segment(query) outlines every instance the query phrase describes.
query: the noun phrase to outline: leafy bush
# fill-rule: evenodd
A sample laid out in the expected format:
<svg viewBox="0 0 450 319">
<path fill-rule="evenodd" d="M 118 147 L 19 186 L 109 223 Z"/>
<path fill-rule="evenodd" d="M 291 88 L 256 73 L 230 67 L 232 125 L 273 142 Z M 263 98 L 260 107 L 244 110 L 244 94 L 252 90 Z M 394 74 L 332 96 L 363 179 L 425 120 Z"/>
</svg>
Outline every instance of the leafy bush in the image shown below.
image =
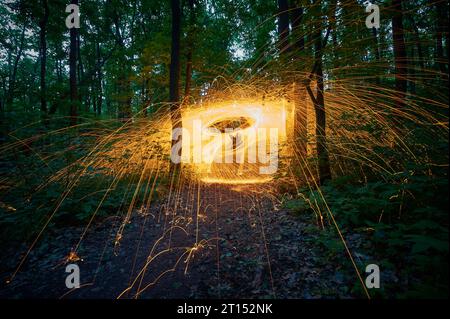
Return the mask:
<svg viewBox="0 0 450 319">
<path fill-rule="evenodd" d="M 446 169 L 433 169 L 416 165 L 408 170 L 382 179 L 361 183 L 351 182 L 352 178 L 348 176 L 336 179 L 317 190 L 302 190 L 302 196 L 286 202 L 285 207 L 296 213 L 321 212 L 326 223 L 332 230 L 334 226 L 326 208 L 328 206 L 339 227 L 343 231 L 362 234 L 365 239 L 364 249 L 382 269 L 392 269 L 404 286 L 400 288 L 393 283 L 386 282 L 384 291 L 389 295 L 396 295 L 402 297 L 444 297 L 448 296 L 448 182 Z M 334 255 L 337 251 L 344 251 L 335 231 L 325 231 L 318 242 Z"/>
</svg>

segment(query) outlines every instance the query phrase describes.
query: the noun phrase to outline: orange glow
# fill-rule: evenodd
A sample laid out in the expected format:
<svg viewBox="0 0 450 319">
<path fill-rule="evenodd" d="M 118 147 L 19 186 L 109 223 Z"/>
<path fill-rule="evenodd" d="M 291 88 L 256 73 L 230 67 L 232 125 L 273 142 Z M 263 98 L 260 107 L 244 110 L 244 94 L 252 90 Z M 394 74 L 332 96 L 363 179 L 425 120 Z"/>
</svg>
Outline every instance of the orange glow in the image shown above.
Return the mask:
<svg viewBox="0 0 450 319">
<path fill-rule="evenodd" d="M 237 184 L 248 184 L 269 182 L 273 177 L 272 173 L 261 173 L 260 169 L 268 165 L 267 157 L 265 163 L 261 158 L 259 152 L 261 136 L 255 132 L 263 131 L 268 141 L 270 129 L 275 129 L 279 146 L 277 150 L 279 158 L 289 153 L 286 143 L 293 130 L 293 106 L 284 99 L 263 102 L 255 99 L 247 99 L 238 101 L 228 100 L 208 104 L 203 106 L 188 108 L 182 113 L 183 137 L 182 157 L 187 168 L 202 181 L 208 183 Z M 225 157 L 226 141 L 231 139 L 231 135 L 238 131 L 243 142 L 238 146 L 233 146 L 232 162 L 226 162 Z M 196 125 L 200 124 L 203 130 L 216 129 L 216 135 L 211 135 L 201 138 L 195 138 L 194 133 Z M 251 162 L 249 152 L 256 152 L 253 157 L 257 161 Z M 270 147 L 266 145 L 266 154 L 270 152 Z M 234 129 L 233 133 L 223 129 Z M 242 159 L 238 161 L 238 151 Z"/>
</svg>

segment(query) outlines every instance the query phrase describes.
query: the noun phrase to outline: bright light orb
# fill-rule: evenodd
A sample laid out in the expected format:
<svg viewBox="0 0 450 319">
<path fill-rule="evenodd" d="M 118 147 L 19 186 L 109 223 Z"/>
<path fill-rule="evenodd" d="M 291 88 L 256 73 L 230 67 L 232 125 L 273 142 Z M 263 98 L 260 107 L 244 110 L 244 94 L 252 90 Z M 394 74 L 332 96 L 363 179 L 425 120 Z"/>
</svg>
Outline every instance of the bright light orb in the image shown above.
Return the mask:
<svg viewBox="0 0 450 319">
<path fill-rule="evenodd" d="M 223 101 L 203 106 L 184 109 L 182 113 L 183 139 L 182 146 L 182 156 L 185 167 L 190 169 L 201 181 L 208 183 L 235 184 L 247 184 L 264 183 L 270 181 L 278 170 L 267 170 L 264 174 L 264 167 L 275 164 L 275 160 L 292 152 L 286 142 L 291 138 L 293 131 L 293 105 L 285 100 L 281 100 L 260 102 L 256 100 L 234 101 Z M 269 144 L 273 141 L 276 134 L 277 149 L 275 154 Z M 201 137 L 197 133 L 201 127 Z"/>
</svg>

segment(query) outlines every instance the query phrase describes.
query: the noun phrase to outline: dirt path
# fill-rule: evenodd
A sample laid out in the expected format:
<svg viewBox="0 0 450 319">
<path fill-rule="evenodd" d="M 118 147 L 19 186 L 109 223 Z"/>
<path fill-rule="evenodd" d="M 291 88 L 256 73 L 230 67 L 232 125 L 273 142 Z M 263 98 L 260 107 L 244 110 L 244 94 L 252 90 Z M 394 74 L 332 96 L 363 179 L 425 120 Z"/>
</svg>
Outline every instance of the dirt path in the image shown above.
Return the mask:
<svg viewBox="0 0 450 319">
<path fill-rule="evenodd" d="M 276 200 L 270 196 L 270 186 L 264 186 L 248 189 L 244 187 L 211 185 L 207 187 L 185 187 L 148 211 L 136 211 L 125 227 L 120 242 L 115 245 L 118 230 L 123 220 L 120 216 L 107 219 L 92 226 L 84 238 L 78 252 L 82 288 L 70 291 L 65 286 L 65 266 L 62 261 L 81 236 L 83 228 L 66 228 L 51 231 L 31 253 L 26 262 L 12 282 L 0 288 L 0 297 L 7 298 L 32 297 L 43 298 L 130 298 L 200 298 L 319 298 L 352 297 L 351 289 L 356 281 L 353 269 L 337 255 L 334 264 L 324 257 L 328 253 L 316 243 L 318 234 L 312 216 L 295 217 L 285 210 L 277 210 Z M 1 274 L 4 283 L 20 259 L 18 252 L 26 249 L 25 245 L 5 253 L 8 257 Z"/>
</svg>

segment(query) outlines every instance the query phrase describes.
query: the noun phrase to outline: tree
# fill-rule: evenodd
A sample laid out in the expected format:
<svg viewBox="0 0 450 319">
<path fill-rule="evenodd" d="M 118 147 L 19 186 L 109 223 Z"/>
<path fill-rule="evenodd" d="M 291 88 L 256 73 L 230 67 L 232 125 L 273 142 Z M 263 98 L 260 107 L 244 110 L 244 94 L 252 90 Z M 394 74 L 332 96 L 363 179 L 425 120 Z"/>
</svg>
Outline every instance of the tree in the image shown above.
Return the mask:
<svg viewBox="0 0 450 319">
<path fill-rule="evenodd" d="M 328 27 L 325 37 L 322 39 L 322 34 L 321 1 L 319 0 L 316 3 L 315 11 L 316 10 L 314 31 L 315 36 L 314 45 L 314 65 L 309 77 L 306 81 L 306 89 L 314 106 L 316 121 L 316 147 L 318 162 L 319 184 L 323 185 L 325 181 L 331 178 L 331 171 L 326 136 L 326 116 L 324 90 L 323 67 L 323 51 L 329 37 L 331 26 Z M 310 86 L 310 82 L 313 77 L 315 77 L 316 83 L 316 93 L 314 94 Z"/>
<path fill-rule="evenodd" d="M 39 52 L 41 68 L 40 71 L 40 78 L 41 92 L 40 96 L 41 106 L 41 112 L 46 114 L 47 110 L 46 85 L 46 69 L 47 53 L 47 49 L 46 30 L 49 17 L 49 9 L 47 0 L 41 0 L 42 5 L 43 9 L 43 14 L 39 22 L 40 30 L 40 50 Z"/>
<path fill-rule="evenodd" d="M 180 45 L 181 23 L 181 17 L 180 0 L 171 0 L 172 23 L 171 24 L 171 40 L 172 38 L 171 47 L 169 94 L 169 101 L 171 104 L 171 110 L 172 130 L 182 127 L 181 117 L 179 85 L 180 85 Z M 181 143 L 182 137 L 180 133 L 178 140 L 172 140 L 172 146 L 178 142 Z M 180 165 L 171 165 L 177 167 Z"/>
<path fill-rule="evenodd" d="M 435 2 L 435 8 L 437 13 L 436 26 L 436 58 L 438 67 L 441 73 L 441 77 L 445 80 L 448 76 L 448 70 L 449 48 L 449 4 L 442 0 Z M 444 48 L 443 44 L 444 36 L 447 49 L 447 60 L 445 59 L 444 54 Z"/>
<path fill-rule="evenodd" d="M 71 125 L 76 125 L 77 121 L 77 117 L 78 111 L 77 109 L 78 101 L 77 72 L 77 51 L 78 53 L 77 44 L 77 36 L 78 32 L 77 28 L 70 28 L 70 41 L 69 64 L 69 73 L 70 95 L 70 111 Z M 71 4 L 78 5 L 78 0 L 71 0 Z"/>
<path fill-rule="evenodd" d="M 281 58 L 289 47 L 289 9 L 288 0 L 278 0 L 278 34 L 279 40 L 278 39 L 279 52 Z"/>
<path fill-rule="evenodd" d="M 304 51 L 305 42 L 302 25 L 304 12 L 304 8 L 301 5 L 298 0 L 291 0 L 291 17 L 290 15 L 292 31 L 291 33 L 293 37 L 293 48 L 297 49 L 297 53 Z"/>
<path fill-rule="evenodd" d="M 129 70 L 130 68 L 127 56 L 127 49 L 125 41 L 125 36 L 123 31 L 122 17 L 126 17 L 126 12 L 121 11 L 119 16 L 118 8 L 116 8 L 117 4 L 115 5 L 112 12 L 112 18 L 114 26 L 114 32 L 116 44 L 118 45 L 119 50 L 118 54 L 117 77 L 117 86 L 118 108 L 118 118 L 124 122 L 132 116 L 132 112 L 131 107 L 132 99 L 130 87 L 131 85 L 129 77 Z M 125 10 L 127 8 L 119 8 Z"/>
<path fill-rule="evenodd" d="M 305 90 L 297 80 L 292 83 L 293 89 L 293 100 L 295 107 L 295 124 L 294 126 L 295 130 L 294 134 L 296 143 L 296 149 L 301 161 L 306 159 L 307 153 L 307 113 L 306 94 Z M 303 53 L 305 46 L 304 34 L 303 33 L 302 26 L 304 10 L 300 5 L 298 1 L 291 1 L 291 22 L 292 30 L 291 34 L 293 38 L 292 50 L 295 50 L 293 58 L 297 58 Z M 305 70 L 295 70 L 300 72 Z M 300 162 L 301 165 L 304 164 Z"/>
<path fill-rule="evenodd" d="M 403 15 L 402 0 L 393 0 L 392 3 L 393 13 L 392 22 L 393 44 L 394 49 L 395 71 L 395 86 L 397 98 L 396 105 L 398 108 L 404 105 L 404 100 L 407 89 L 407 60 L 405 44 L 404 38 L 403 19 Z"/>
<path fill-rule="evenodd" d="M 99 43 L 97 41 L 96 46 L 96 52 L 97 64 L 100 66 L 97 68 L 96 75 L 96 90 L 97 96 L 95 97 L 96 103 L 96 113 L 101 116 L 102 110 L 102 80 L 101 59 L 101 52 Z"/>
<path fill-rule="evenodd" d="M 11 68 L 10 66 L 10 71 L 8 85 L 8 91 L 6 101 L 6 105 L 9 106 L 12 104 L 14 97 L 16 84 L 16 80 L 19 62 L 22 57 L 24 51 L 25 43 L 25 33 L 27 26 L 25 22 L 22 28 L 18 47 Z M 12 52 L 15 48 L 13 50 L 12 46 L 11 49 L 7 55 L 12 56 Z"/>
<path fill-rule="evenodd" d="M 187 43 L 186 64 L 186 68 L 185 72 L 186 76 L 185 84 L 184 99 L 186 102 L 190 95 L 191 86 L 192 70 L 192 58 L 194 43 L 193 43 L 195 19 L 194 4 L 194 0 L 188 0 L 190 20 L 189 18 L 189 28 L 187 36 Z"/>
</svg>

